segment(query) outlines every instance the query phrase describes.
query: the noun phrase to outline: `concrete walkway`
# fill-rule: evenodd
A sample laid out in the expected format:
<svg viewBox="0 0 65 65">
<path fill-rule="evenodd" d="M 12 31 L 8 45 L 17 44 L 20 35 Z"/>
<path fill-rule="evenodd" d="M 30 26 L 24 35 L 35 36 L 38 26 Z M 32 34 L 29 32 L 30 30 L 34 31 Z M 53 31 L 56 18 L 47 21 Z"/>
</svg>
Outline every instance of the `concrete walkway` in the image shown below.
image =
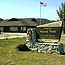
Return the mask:
<svg viewBox="0 0 65 65">
<path fill-rule="evenodd" d="M 17 38 L 22 38 L 27 36 L 27 33 L 1 33 L 0 35 L 0 39 L 6 39 Z"/>
</svg>

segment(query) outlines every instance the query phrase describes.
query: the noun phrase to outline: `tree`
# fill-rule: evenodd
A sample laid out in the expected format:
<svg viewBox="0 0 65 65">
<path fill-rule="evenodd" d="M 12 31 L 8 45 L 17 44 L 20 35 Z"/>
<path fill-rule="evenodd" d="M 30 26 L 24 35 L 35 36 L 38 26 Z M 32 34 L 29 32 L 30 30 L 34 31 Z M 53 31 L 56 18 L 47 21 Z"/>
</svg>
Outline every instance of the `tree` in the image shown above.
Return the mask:
<svg viewBox="0 0 65 65">
<path fill-rule="evenodd" d="M 65 2 L 63 3 L 61 3 L 61 7 L 59 7 L 59 10 L 56 10 L 59 17 L 61 21 L 63 21 L 64 33 L 65 35 Z"/>
<path fill-rule="evenodd" d="M 61 3 L 61 7 L 59 7 L 59 10 L 56 10 L 59 17 L 61 21 L 63 21 L 65 25 L 65 2 L 63 3 Z"/>
</svg>

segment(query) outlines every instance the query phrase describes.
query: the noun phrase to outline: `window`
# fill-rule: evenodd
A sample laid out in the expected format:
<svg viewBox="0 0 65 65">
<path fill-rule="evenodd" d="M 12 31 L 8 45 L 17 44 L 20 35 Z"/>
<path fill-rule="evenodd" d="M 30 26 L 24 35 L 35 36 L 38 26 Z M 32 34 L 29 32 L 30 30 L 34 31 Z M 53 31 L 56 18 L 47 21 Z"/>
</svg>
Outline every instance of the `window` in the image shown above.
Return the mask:
<svg viewBox="0 0 65 65">
<path fill-rule="evenodd" d="M 23 31 L 23 27 L 21 27 L 21 31 Z"/>
<path fill-rule="evenodd" d="M 26 27 L 23 27 L 23 31 L 26 31 Z"/>
</svg>

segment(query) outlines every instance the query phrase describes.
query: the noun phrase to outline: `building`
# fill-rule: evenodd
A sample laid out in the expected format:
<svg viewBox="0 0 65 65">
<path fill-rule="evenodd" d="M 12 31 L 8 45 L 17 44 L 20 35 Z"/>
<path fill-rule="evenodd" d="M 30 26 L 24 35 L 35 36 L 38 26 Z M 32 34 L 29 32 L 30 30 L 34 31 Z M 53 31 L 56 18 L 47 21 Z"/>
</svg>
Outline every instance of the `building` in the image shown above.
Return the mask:
<svg viewBox="0 0 65 65">
<path fill-rule="evenodd" d="M 39 20 L 41 19 L 29 18 L 20 19 L 13 18 L 9 20 L 4 20 L 0 22 L 0 30 L 3 32 L 27 32 L 27 29 L 30 28 L 36 28 L 36 25 L 37 27 L 40 23 Z M 42 24 L 48 23 L 52 22 L 50 21 L 46 19 L 45 18 L 45 22 L 43 18 L 42 20 L 41 18 Z M 54 21 L 53 20 L 53 22 L 54 22 Z"/>
</svg>

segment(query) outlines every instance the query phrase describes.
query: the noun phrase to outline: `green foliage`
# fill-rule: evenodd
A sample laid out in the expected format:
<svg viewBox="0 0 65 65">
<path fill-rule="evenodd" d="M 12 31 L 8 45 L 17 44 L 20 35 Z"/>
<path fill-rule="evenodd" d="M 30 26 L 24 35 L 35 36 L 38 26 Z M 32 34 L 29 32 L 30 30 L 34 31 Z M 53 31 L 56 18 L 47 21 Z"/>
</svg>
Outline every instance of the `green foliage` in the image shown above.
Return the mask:
<svg viewBox="0 0 65 65">
<path fill-rule="evenodd" d="M 63 3 L 61 3 L 61 7 L 59 7 L 59 10 L 56 10 L 58 15 L 60 19 L 60 20 L 65 22 L 65 2 Z"/>
<path fill-rule="evenodd" d="M 60 20 L 55 21 L 58 22 Z"/>
<path fill-rule="evenodd" d="M 65 28 L 65 25 L 62 26 Z"/>
<path fill-rule="evenodd" d="M 61 3 L 61 7 L 59 7 L 59 10 L 56 10 L 59 17 L 62 22 L 63 20 L 63 25 L 64 29 L 63 30 L 65 35 L 65 2 L 63 3 Z"/>
</svg>

